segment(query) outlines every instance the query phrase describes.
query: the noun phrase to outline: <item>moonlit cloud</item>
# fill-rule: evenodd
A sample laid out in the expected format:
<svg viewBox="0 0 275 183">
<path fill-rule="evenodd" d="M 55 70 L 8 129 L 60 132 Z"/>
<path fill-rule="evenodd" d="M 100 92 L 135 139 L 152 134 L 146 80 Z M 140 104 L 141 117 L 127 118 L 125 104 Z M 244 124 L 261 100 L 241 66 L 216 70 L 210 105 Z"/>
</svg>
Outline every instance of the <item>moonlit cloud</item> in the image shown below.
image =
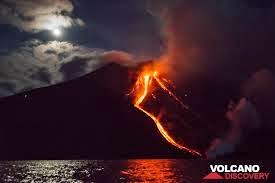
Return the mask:
<svg viewBox="0 0 275 183">
<path fill-rule="evenodd" d="M 0 97 L 14 94 L 23 91 L 35 88 L 37 88 L 66 81 L 83 75 L 93 71 L 106 64 L 112 62 L 118 62 L 121 64 L 131 62 L 130 58 L 134 58 L 130 54 L 120 51 L 105 51 L 101 49 L 95 49 L 73 44 L 68 42 L 51 41 L 49 42 L 42 42 L 38 40 L 33 40 L 25 43 L 25 44 L 6 55 L 1 55 L 0 58 Z"/>
<path fill-rule="evenodd" d="M 3 0 L 0 4 L 0 23 L 5 24 L 10 24 L 22 30 L 29 32 L 38 32 L 44 30 L 53 30 L 60 27 L 83 26 L 84 22 L 78 18 L 74 18 L 71 16 L 73 9 L 73 3 L 69 0 L 26 0 L 22 1 L 10 0 Z"/>
</svg>

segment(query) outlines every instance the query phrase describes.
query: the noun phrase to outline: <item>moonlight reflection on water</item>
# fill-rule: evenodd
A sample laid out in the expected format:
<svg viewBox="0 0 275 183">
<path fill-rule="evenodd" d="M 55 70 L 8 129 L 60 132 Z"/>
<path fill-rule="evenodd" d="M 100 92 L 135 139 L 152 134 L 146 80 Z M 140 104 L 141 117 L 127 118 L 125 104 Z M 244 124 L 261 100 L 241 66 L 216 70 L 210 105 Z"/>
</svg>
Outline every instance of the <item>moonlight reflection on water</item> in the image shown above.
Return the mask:
<svg viewBox="0 0 275 183">
<path fill-rule="evenodd" d="M 184 160 L 162 159 L 164 160 L 107 160 L 109 161 L 101 160 L 60 160 L 40 161 L 10 161 L 0 162 L 0 182 L 53 182 L 72 182 L 76 183 L 93 182 L 163 182 L 192 182 L 190 171 L 191 162 Z"/>
</svg>

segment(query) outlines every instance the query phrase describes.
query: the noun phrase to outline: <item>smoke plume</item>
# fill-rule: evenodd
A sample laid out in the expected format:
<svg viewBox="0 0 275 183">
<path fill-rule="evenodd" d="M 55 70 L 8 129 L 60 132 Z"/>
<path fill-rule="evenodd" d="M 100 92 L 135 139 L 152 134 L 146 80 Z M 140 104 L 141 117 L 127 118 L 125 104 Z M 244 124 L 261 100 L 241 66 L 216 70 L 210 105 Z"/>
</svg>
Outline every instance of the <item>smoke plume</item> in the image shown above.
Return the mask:
<svg viewBox="0 0 275 183">
<path fill-rule="evenodd" d="M 267 111 L 265 104 L 274 99 L 274 75 L 270 72 L 275 68 L 274 61 L 275 57 L 274 52 L 275 45 L 274 38 L 275 25 L 272 22 L 275 16 L 274 12 L 274 2 L 270 1 L 260 2 L 253 1 L 235 0 L 230 1 L 224 0 L 209 0 L 211 1 L 197 0 L 193 1 L 175 0 L 168 1 L 162 0 L 152 0 L 147 3 L 148 10 L 158 21 L 162 28 L 162 35 L 166 45 L 165 51 L 160 59 L 164 69 L 173 79 L 181 82 L 199 80 L 210 77 L 212 82 L 218 81 L 222 83 L 231 82 L 240 86 L 241 83 L 246 80 L 242 87 L 242 98 L 230 108 L 226 114 L 226 117 L 230 123 L 230 129 L 224 136 L 213 141 L 207 152 L 207 156 L 211 158 L 228 153 L 234 152 L 238 145 L 245 140 L 243 135 L 245 130 L 252 131 L 259 128 L 262 124 L 260 118 L 265 114 L 261 111 Z M 275 105 L 269 103 L 270 114 Z M 263 68 L 267 68 L 271 71 L 266 70 L 255 71 Z"/>
<path fill-rule="evenodd" d="M 270 1 L 259 5 L 253 1 L 239 1 L 235 0 L 229 1 L 223 0 L 217 1 L 213 0 L 207 1 L 199 0 L 193 1 L 173 0 L 169 1 L 161 0 L 148 1 L 148 10 L 158 21 L 162 26 L 162 34 L 166 44 L 166 48 L 163 58 L 166 68 L 169 66 L 171 75 L 178 79 L 187 79 L 190 77 L 199 77 L 210 76 L 233 80 L 245 78 L 250 73 L 262 66 L 268 66 L 274 68 L 272 61 L 274 59 L 274 33 L 275 27 L 271 20 L 274 18 L 274 4 Z"/>
<path fill-rule="evenodd" d="M 273 102 L 275 95 L 275 79 L 273 74 L 270 70 L 263 69 L 256 72 L 243 84 L 242 88 L 243 94 L 246 98 L 242 98 L 236 105 L 233 101 L 229 104 L 227 114 L 226 112 L 226 117 L 230 123 L 230 128 L 224 136 L 220 138 L 215 139 L 207 150 L 206 154 L 208 158 L 214 158 L 217 156 L 228 154 L 233 152 L 237 149 L 239 145 L 245 141 L 249 141 L 249 133 L 260 128 L 265 128 L 274 129 L 274 125 L 273 123 L 274 117 L 273 115 L 275 106 L 275 102 Z M 269 120 L 262 120 L 267 119 Z"/>
</svg>

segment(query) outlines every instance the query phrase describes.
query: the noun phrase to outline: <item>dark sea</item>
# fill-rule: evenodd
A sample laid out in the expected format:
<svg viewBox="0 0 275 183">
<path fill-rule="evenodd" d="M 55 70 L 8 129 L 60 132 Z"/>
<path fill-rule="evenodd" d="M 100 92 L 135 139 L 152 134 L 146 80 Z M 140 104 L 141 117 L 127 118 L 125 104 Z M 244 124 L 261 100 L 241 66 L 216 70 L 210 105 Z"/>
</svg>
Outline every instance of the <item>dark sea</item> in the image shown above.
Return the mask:
<svg viewBox="0 0 275 183">
<path fill-rule="evenodd" d="M 189 183 L 200 182 L 202 177 L 198 175 L 207 173 L 207 169 L 205 173 L 203 171 L 198 164 L 198 162 L 190 160 L 168 159 L 151 159 L 137 160 L 131 159 L 133 160 L 51 160 L 19 161 L 4 161 L 0 162 L 0 182 L 10 182 L 15 183 L 20 182 L 31 182 L 40 183 L 44 182 L 55 183 L 59 182 L 70 183 L 114 182 L 184 182 Z"/>
</svg>

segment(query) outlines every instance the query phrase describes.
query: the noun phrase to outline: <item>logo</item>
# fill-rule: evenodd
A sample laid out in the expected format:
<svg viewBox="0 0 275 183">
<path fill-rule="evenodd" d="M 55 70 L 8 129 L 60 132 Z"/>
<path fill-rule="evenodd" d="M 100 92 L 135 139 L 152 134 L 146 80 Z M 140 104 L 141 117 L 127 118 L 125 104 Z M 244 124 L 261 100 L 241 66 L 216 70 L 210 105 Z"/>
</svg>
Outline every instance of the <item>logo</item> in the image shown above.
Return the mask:
<svg viewBox="0 0 275 183">
<path fill-rule="evenodd" d="M 210 169 L 211 173 L 202 178 L 205 180 L 224 180 L 222 179 L 229 180 L 268 180 L 270 173 L 268 172 L 262 172 L 259 165 L 210 165 Z"/>
</svg>

